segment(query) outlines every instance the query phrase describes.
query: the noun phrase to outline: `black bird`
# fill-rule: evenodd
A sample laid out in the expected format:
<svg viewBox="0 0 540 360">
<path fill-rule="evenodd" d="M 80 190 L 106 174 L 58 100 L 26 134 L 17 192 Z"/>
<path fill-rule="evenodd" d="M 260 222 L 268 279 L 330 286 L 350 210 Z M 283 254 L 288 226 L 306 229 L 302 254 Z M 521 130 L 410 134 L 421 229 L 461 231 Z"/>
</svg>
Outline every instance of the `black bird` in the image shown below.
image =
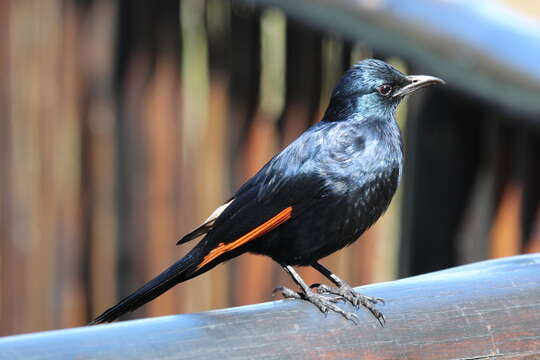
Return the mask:
<svg viewBox="0 0 540 360">
<path fill-rule="evenodd" d="M 274 289 L 287 298 L 303 299 L 315 305 L 323 312 L 334 311 L 356 322 L 358 318 L 354 313 L 346 312 L 336 305 L 336 301 L 346 301 L 357 307 L 364 306 L 383 324 L 385 316 L 373 306 L 383 300 L 358 294 L 348 284 L 317 261 L 352 243 L 383 214 L 390 202 L 400 181 L 403 159 L 401 134 L 395 119 L 396 107 L 405 96 L 425 86 L 444 82 L 439 78 L 428 76 L 407 76 L 383 61 L 368 59 L 359 62 L 344 74 L 334 90 L 324 117 L 268 162 L 259 172 L 245 183 L 227 202 L 216 209 L 204 223 L 176 243 L 181 244 L 204 236 L 188 254 L 145 285 L 96 318 L 91 324 L 110 322 L 152 300 L 177 284 L 197 276 L 225 261 L 247 252 L 269 256 L 285 269 L 301 289 L 297 292 L 284 287 Z M 337 286 L 333 287 L 316 284 L 309 287 L 294 270 L 292 266 L 312 266 Z"/>
</svg>

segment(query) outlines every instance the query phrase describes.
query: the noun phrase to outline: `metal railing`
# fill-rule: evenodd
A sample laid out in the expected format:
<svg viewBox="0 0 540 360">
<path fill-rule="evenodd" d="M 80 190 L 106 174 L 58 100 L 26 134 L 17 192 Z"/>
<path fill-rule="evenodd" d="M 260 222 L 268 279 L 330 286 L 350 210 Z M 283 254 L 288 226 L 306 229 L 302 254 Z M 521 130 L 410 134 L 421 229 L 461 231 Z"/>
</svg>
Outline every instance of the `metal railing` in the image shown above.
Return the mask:
<svg viewBox="0 0 540 360">
<path fill-rule="evenodd" d="M 535 358 L 540 356 L 539 338 L 540 334 L 540 255 L 524 255 L 478 263 L 395 281 L 362 287 L 356 289 L 365 294 L 384 298 L 386 303 L 379 306 L 386 316 L 386 325 L 382 328 L 369 312 L 362 309 L 357 312 L 360 322 L 358 326 L 333 312 L 325 316 L 311 305 L 297 300 L 286 300 L 203 313 L 172 316 L 0 338 L 0 359 L 10 360 L 23 359 L 293 359 L 317 358 L 390 359 L 412 358 L 419 359 L 460 359 Z"/>
<path fill-rule="evenodd" d="M 451 87 L 503 107 L 515 115 L 540 116 L 540 73 L 537 68 L 540 57 L 540 25 L 514 12 L 494 1 L 441 1 L 421 0 L 412 2 L 396 0 L 375 1 L 367 0 L 255 0 L 260 4 L 275 6 L 285 11 L 289 16 L 299 19 L 321 29 L 341 34 L 354 41 L 364 41 L 373 48 L 384 53 L 402 57 L 417 67 L 428 70 L 445 79 Z"/>
</svg>

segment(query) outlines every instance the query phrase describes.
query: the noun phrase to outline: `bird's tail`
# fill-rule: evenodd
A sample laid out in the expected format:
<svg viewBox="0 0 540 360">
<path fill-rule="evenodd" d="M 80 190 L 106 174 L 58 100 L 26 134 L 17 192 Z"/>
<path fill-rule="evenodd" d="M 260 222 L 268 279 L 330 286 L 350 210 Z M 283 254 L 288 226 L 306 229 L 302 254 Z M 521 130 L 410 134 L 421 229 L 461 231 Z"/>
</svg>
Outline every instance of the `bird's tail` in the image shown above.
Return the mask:
<svg viewBox="0 0 540 360">
<path fill-rule="evenodd" d="M 89 323 L 91 325 L 113 321 L 124 314 L 132 311 L 151 301 L 177 284 L 192 278 L 210 269 L 201 269 L 195 268 L 200 261 L 200 247 L 196 247 L 184 257 L 130 295 L 123 299 L 116 305 L 110 308 Z"/>
</svg>

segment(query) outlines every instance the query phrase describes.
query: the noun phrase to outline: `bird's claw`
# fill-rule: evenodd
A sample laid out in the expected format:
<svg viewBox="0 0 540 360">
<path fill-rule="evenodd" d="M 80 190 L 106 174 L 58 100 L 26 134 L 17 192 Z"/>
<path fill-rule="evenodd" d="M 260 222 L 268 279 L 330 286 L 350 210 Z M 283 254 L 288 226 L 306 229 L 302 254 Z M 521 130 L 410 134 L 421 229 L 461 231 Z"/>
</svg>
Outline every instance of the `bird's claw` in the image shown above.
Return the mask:
<svg viewBox="0 0 540 360">
<path fill-rule="evenodd" d="M 280 293 L 285 298 L 301 299 L 309 302 L 316 306 L 325 316 L 330 311 L 336 312 L 357 325 L 359 324 L 360 320 L 356 314 L 351 312 L 346 312 L 335 304 L 344 299 L 340 296 L 325 296 L 324 294 L 316 293 L 310 290 L 307 292 L 297 292 L 285 287 L 279 287 L 274 290 L 272 294 Z"/>
<path fill-rule="evenodd" d="M 383 327 L 386 321 L 384 316 L 374 305 L 380 303 L 384 304 L 385 302 L 382 298 L 372 297 L 360 294 L 353 289 L 353 288 L 346 284 L 340 287 L 332 287 L 322 284 L 315 284 L 310 287 L 316 289 L 320 295 L 329 294 L 337 295 L 336 299 L 340 299 L 350 303 L 352 305 L 357 309 L 362 306 L 369 310 Z"/>
<path fill-rule="evenodd" d="M 282 286 L 275 288 L 272 292 L 272 296 L 274 296 L 278 293 L 279 293 L 285 298 L 291 298 L 298 299 L 302 299 L 301 295 L 297 292 L 285 287 L 280 287 Z"/>
<path fill-rule="evenodd" d="M 385 304 L 384 299 L 360 294 L 351 287 L 349 285 L 345 285 L 341 287 L 331 287 L 324 284 L 315 284 L 311 286 L 312 289 L 316 289 L 318 293 L 323 294 L 331 294 L 336 295 L 343 299 L 347 301 L 357 308 L 361 305 L 364 305 L 368 303 L 375 304 L 373 305 L 380 303 Z"/>
</svg>

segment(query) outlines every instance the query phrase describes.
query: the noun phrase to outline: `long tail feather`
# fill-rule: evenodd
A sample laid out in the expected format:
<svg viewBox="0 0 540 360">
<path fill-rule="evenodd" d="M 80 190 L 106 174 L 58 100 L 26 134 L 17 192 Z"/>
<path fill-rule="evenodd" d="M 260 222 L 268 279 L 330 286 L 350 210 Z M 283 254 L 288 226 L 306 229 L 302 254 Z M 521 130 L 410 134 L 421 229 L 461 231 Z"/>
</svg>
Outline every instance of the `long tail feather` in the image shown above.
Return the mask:
<svg viewBox="0 0 540 360">
<path fill-rule="evenodd" d="M 110 308 L 93 320 L 89 325 L 110 322 L 125 314 L 134 310 L 154 299 L 168 290 L 178 283 L 188 280 L 197 275 L 207 270 L 205 269 L 202 271 L 194 271 L 200 257 L 198 248 L 196 247 L 191 252 L 133 293 L 120 301 L 118 304 Z"/>
</svg>

